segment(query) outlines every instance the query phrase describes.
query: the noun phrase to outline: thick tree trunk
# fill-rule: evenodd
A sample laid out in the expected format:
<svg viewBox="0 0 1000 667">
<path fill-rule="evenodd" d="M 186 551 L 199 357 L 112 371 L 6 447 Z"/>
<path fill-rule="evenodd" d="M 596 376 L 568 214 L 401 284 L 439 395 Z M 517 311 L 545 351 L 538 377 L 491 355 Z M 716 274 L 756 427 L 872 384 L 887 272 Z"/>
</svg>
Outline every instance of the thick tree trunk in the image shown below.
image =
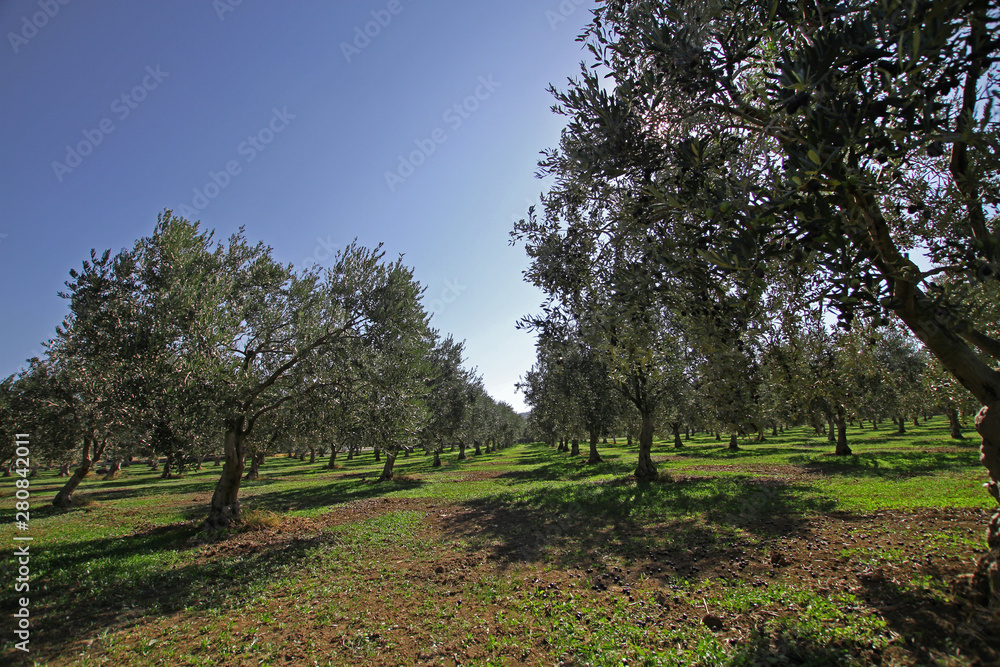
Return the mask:
<svg viewBox="0 0 1000 667">
<path fill-rule="evenodd" d="M 828 423 L 827 432 L 827 436 L 828 442 L 837 442 L 837 433 L 835 425 L 835 417 L 831 414 L 827 416 Z"/>
<path fill-rule="evenodd" d="M 728 449 L 730 451 L 740 451 L 738 444 L 738 435 L 735 433 L 731 433 Z"/>
<path fill-rule="evenodd" d="M 477 456 L 481 455 L 480 441 L 475 439 L 474 444 L 474 454 Z"/>
<path fill-rule="evenodd" d="M 122 462 L 121 459 L 114 459 L 111 463 L 108 471 L 103 479 L 106 480 L 112 480 L 119 476 L 120 471 Z"/>
<path fill-rule="evenodd" d="M 396 448 L 385 450 L 385 461 L 382 472 L 378 480 L 380 482 L 391 481 L 394 475 L 393 468 L 398 452 Z"/>
<path fill-rule="evenodd" d="M 220 466 L 223 458 L 217 455 L 213 455 L 214 461 L 214 466 Z"/>
<path fill-rule="evenodd" d="M 571 448 L 570 452 L 571 456 L 580 456 L 579 440 L 576 438 L 571 439 Z"/>
<path fill-rule="evenodd" d="M 677 422 L 672 422 L 671 427 L 674 440 L 674 448 L 683 448 L 683 443 L 680 436 L 680 424 Z"/>
<path fill-rule="evenodd" d="M 898 427 L 897 434 L 902 435 L 906 433 L 905 419 L 902 415 L 898 419 Z"/>
<path fill-rule="evenodd" d="M 589 456 L 587 462 L 589 464 L 601 463 L 603 461 L 598 451 L 597 446 L 598 437 L 596 431 L 591 431 L 590 433 L 589 446 Z M 606 439 L 604 441 L 606 445 Z"/>
<path fill-rule="evenodd" d="M 202 526 L 207 530 L 222 530 L 241 523 L 242 519 L 239 497 L 239 492 L 246 461 L 246 448 L 245 417 L 240 416 L 228 419 L 224 451 L 225 463 L 210 504 L 209 514 Z"/>
<path fill-rule="evenodd" d="M 434 459 L 431 467 L 441 467 L 440 451 L 436 449 L 433 453 Z"/>
<path fill-rule="evenodd" d="M 90 471 L 93 465 L 93 461 L 100 459 L 104 452 L 106 441 L 98 445 L 91 434 L 84 437 L 84 446 L 80 465 L 53 500 L 53 505 L 58 508 L 68 508 L 73 503 L 73 494 L 78 486 Z M 93 452 L 93 458 L 90 457 Z"/>
<path fill-rule="evenodd" d="M 715 441 L 720 442 L 721 442 L 721 435 L 719 431 L 716 431 L 715 434 Z"/>
<path fill-rule="evenodd" d="M 173 455 L 167 455 L 163 469 L 163 470 L 160 476 L 163 479 L 168 479 L 170 475 L 172 467 L 173 461 Z"/>
<path fill-rule="evenodd" d="M 1000 504 L 1000 401 L 995 401 L 989 406 L 982 408 L 976 418 L 976 429 L 982 438 L 980 462 L 986 467 L 990 481 L 986 485 L 987 492 Z M 1000 511 L 995 511 L 988 525 L 987 532 L 987 544 L 989 552 L 979 560 L 975 581 L 980 587 L 990 606 L 995 609 L 1000 606 Z"/>
<path fill-rule="evenodd" d="M 834 420 L 837 430 L 837 440 L 835 452 L 836 455 L 851 455 L 853 452 L 847 443 L 846 426 L 846 410 L 842 405 L 838 405 L 836 409 L 836 413 Z"/>
<path fill-rule="evenodd" d="M 355 448 L 353 446 L 349 446 L 347 456 L 347 460 L 349 461 L 353 460 L 355 452 Z"/>
<path fill-rule="evenodd" d="M 61 465 L 60 470 L 59 477 L 65 477 L 70 475 L 69 471 L 71 467 L 69 463 L 65 463 Z M 8 469 L 9 471 L 9 466 Z"/>
<path fill-rule="evenodd" d="M 772 437 L 776 437 L 779 435 L 778 428 L 775 424 L 772 427 Z"/>
<path fill-rule="evenodd" d="M 964 440 L 965 438 L 961 431 L 959 417 L 957 409 L 952 407 L 947 410 L 951 431 L 951 438 L 954 439 Z"/>
<path fill-rule="evenodd" d="M 642 481 L 650 481 L 656 479 L 657 475 L 657 470 L 651 459 L 651 454 L 653 439 L 653 417 L 651 413 L 645 413 L 641 415 L 641 426 L 639 438 L 639 446 L 638 463 L 635 473 L 637 480 Z"/>
<path fill-rule="evenodd" d="M 627 446 L 631 447 L 633 443 L 633 439 L 631 434 L 628 434 L 627 437 Z"/>
<path fill-rule="evenodd" d="M 327 464 L 327 469 L 335 469 L 336 465 L 336 459 L 338 446 L 332 444 L 331 449 L 331 453 L 330 458 Z"/>
<path fill-rule="evenodd" d="M 196 457 L 196 471 L 198 471 L 202 470 L 204 457 L 203 455 L 200 455 Z"/>
<path fill-rule="evenodd" d="M 315 447 L 310 447 L 310 464 L 315 464 L 316 460 L 316 451 Z"/>
<path fill-rule="evenodd" d="M 257 453 L 250 456 L 250 467 L 245 477 L 246 481 L 258 480 L 260 477 L 259 469 L 264 460 L 263 453 Z"/>
<path fill-rule="evenodd" d="M 459 454 L 456 460 L 464 460 L 467 458 L 465 453 L 466 447 L 465 442 L 459 442 Z"/>
</svg>

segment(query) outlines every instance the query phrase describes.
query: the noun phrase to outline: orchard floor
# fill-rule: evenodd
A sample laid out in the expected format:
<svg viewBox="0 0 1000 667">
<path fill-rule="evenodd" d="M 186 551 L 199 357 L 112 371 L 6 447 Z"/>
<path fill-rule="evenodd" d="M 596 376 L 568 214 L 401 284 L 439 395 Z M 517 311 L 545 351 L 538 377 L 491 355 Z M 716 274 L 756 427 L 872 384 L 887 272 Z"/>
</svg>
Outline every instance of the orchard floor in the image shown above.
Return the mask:
<svg viewBox="0 0 1000 667">
<path fill-rule="evenodd" d="M 833 457 L 826 439 L 798 429 L 732 453 L 707 436 L 694 436 L 680 449 L 658 442 L 653 453 L 662 479 L 639 485 L 629 475 L 637 453 L 622 442 L 600 446 L 605 462 L 594 466 L 541 445 L 524 445 L 459 461 L 447 451 L 442 468 L 432 469 L 429 456 L 400 457 L 395 482 L 375 484 L 379 468 L 369 453 L 334 470 L 281 456 L 268 459 L 260 480 L 243 486 L 246 529 L 209 541 L 198 532 L 219 469 L 211 467 L 166 481 L 135 465 L 114 481 L 85 480 L 82 506 L 60 513 L 46 505 L 60 484 L 52 471 L 32 479 L 31 550 L 31 654 L 12 649 L 13 577 L 5 583 L 2 663 L 52 665 L 1000 665 L 1000 618 L 971 600 L 968 577 L 981 553 L 990 506 L 974 440 L 951 441 L 942 417 L 900 434 L 852 428 L 853 458 Z M 0 509 L 13 509 L 13 479 L 0 480 Z M 6 563 L 14 563 L 13 548 L 0 553 Z M 12 545 L 10 524 L 0 544 Z"/>
</svg>

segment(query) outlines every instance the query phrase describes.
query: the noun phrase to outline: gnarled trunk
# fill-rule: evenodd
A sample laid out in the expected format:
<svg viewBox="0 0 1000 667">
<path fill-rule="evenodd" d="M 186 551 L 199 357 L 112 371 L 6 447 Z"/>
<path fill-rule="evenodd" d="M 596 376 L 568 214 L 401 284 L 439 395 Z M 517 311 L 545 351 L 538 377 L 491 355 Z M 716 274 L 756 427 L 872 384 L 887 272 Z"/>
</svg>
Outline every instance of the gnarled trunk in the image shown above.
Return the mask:
<svg viewBox="0 0 1000 667">
<path fill-rule="evenodd" d="M 580 454 L 579 441 L 576 437 L 571 440 L 571 448 L 570 452 L 571 456 L 579 456 Z"/>
<path fill-rule="evenodd" d="M 459 454 L 456 460 L 464 460 L 467 458 L 465 453 L 466 447 L 465 442 L 459 442 Z"/>
<path fill-rule="evenodd" d="M 440 450 L 435 449 L 433 453 L 434 458 L 433 460 L 432 467 L 441 467 Z"/>
<path fill-rule="evenodd" d="M 258 480 L 260 476 L 259 470 L 265 459 L 263 452 L 258 452 L 250 456 L 250 467 L 245 477 L 245 481 L 251 481 Z"/>
<path fill-rule="evenodd" d="M 210 504 L 209 514 L 202 526 L 207 530 L 216 530 L 225 529 L 242 522 L 239 492 L 246 461 L 246 446 L 245 417 L 239 416 L 227 420 L 224 444 L 225 463 Z"/>
<path fill-rule="evenodd" d="M 1000 399 L 981 409 L 976 418 L 976 429 L 982 438 L 980 462 L 987 468 L 990 481 L 986 485 L 987 492 L 1000 504 Z M 987 530 L 987 545 L 990 551 L 980 560 L 975 580 L 980 586 L 991 607 L 995 608 L 1000 607 L 1000 509 L 992 515 Z"/>
<path fill-rule="evenodd" d="M 950 435 L 952 439 L 964 440 L 965 438 L 961 431 L 959 417 L 957 409 L 952 407 L 947 410 L 951 431 Z"/>
<path fill-rule="evenodd" d="M 837 442 L 835 452 L 836 455 L 851 455 L 853 452 L 847 443 L 846 430 L 846 410 L 842 405 L 838 405 L 836 409 L 836 413 L 834 417 L 834 421 L 837 431 Z"/>
<path fill-rule="evenodd" d="M 315 464 L 316 460 L 316 448 L 311 446 L 309 449 L 310 451 L 310 459 L 309 463 L 311 464 Z"/>
<path fill-rule="evenodd" d="M 480 442 L 479 440 L 475 440 L 474 443 L 474 454 L 478 456 L 479 455 L 481 455 L 481 451 Z"/>
<path fill-rule="evenodd" d="M 327 469 L 335 469 L 336 465 L 335 463 L 338 449 L 337 445 L 331 445 L 331 453 L 330 458 L 327 464 Z"/>
<path fill-rule="evenodd" d="M 589 464 L 601 463 L 603 461 L 597 449 L 597 443 L 598 437 L 596 431 L 591 431 L 589 443 L 590 447 L 589 456 L 587 462 Z M 606 443 L 606 438 L 604 442 Z"/>
<path fill-rule="evenodd" d="M 905 419 L 902 415 L 898 419 L 898 427 L 897 434 L 902 435 L 906 433 Z"/>
<path fill-rule="evenodd" d="M 837 442 L 837 433 L 835 425 L 835 420 L 833 414 L 830 414 L 826 416 L 828 421 L 827 432 L 827 436 L 828 442 Z"/>
<path fill-rule="evenodd" d="M 60 508 L 68 508 L 72 503 L 75 490 L 90 471 L 95 460 L 99 460 L 103 454 L 105 448 L 106 440 L 98 445 L 94 439 L 93 432 L 84 436 L 84 446 L 80 465 L 53 500 L 53 506 Z"/>
<path fill-rule="evenodd" d="M 732 433 L 730 437 L 728 448 L 729 451 L 739 451 L 738 442 L 738 436 L 736 433 Z"/>
<path fill-rule="evenodd" d="M 671 427 L 674 440 L 674 448 L 683 448 L 683 443 L 680 436 L 680 424 L 677 422 L 672 422 Z"/>
<path fill-rule="evenodd" d="M 399 449 L 393 448 L 385 450 L 385 461 L 382 472 L 377 482 L 383 482 L 392 480 L 394 475 L 393 468 Z"/>
<path fill-rule="evenodd" d="M 651 452 L 653 440 L 653 417 L 651 413 L 646 412 L 641 415 L 641 427 L 639 437 L 639 445 L 638 464 L 634 474 L 638 481 L 650 481 L 656 479 L 657 475 L 657 470 L 651 459 Z"/>
<path fill-rule="evenodd" d="M 116 478 L 119 474 L 122 466 L 122 460 L 115 458 L 111 463 L 108 471 L 103 479 L 106 480 L 112 480 Z"/>
</svg>

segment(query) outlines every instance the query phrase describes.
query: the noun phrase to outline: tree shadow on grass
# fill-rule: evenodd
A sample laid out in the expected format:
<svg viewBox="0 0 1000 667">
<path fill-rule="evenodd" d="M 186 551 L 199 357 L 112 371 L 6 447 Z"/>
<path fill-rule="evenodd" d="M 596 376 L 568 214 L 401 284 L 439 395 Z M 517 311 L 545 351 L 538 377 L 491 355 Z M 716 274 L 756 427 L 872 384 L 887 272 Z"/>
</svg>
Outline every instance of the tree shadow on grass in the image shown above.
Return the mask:
<svg viewBox="0 0 1000 667">
<path fill-rule="evenodd" d="M 960 645 L 963 656 L 976 658 L 971 664 L 1000 664 L 1000 617 L 986 608 L 973 605 L 959 599 L 937 595 L 932 590 L 909 587 L 875 573 L 860 579 L 862 590 L 860 594 L 868 604 L 877 609 L 891 630 L 929 663 L 938 663 L 933 654 L 954 655 L 956 646 Z"/>
<path fill-rule="evenodd" d="M 581 480 L 612 474 L 625 475 L 634 468 L 634 462 L 614 461 L 606 461 L 595 464 L 588 464 L 585 457 L 572 457 L 549 462 L 529 469 L 512 471 L 500 474 L 496 478 L 516 481 Z"/>
<path fill-rule="evenodd" d="M 426 481 L 414 479 L 404 479 L 378 483 L 374 481 L 354 481 L 355 475 L 344 475 L 328 486 L 321 488 L 314 487 L 267 491 L 257 494 L 243 494 L 241 501 L 243 511 L 260 510 L 275 512 L 280 514 L 296 510 L 306 510 L 339 505 L 355 501 L 381 497 L 391 497 L 393 493 L 411 491 L 425 486 Z M 184 514 L 185 518 L 195 520 L 203 518 L 207 515 L 208 504 L 200 507 L 192 508 Z"/>
<path fill-rule="evenodd" d="M 185 609 L 237 609 L 255 596 L 254 587 L 270 584 L 285 568 L 306 558 L 311 551 L 339 539 L 327 531 L 316 534 L 281 533 L 255 539 L 252 533 L 230 535 L 206 547 L 205 554 L 184 556 L 179 566 L 177 554 L 201 548 L 200 521 L 207 514 L 207 504 L 188 509 L 186 523 L 148 529 L 121 537 L 86 540 L 48 546 L 32 558 L 32 587 L 41 589 L 31 613 L 36 620 L 32 635 L 32 648 L 41 659 L 63 655 L 77 642 L 94 637 L 99 631 L 124 629 L 159 616 L 166 616 Z M 423 485 L 423 481 L 405 480 L 380 483 L 341 482 L 326 489 L 294 489 L 244 497 L 243 512 L 260 509 L 278 512 L 336 505 L 362 499 L 392 496 L 393 492 L 410 491 Z M 15 612 L 11 598 L 0 599 L 2 614 Z"/>
<path fill-rule="evenodd" d="M 263 585 L 274 579 L 287 566 L 306 557 L 308 552 L 335 538 L 325 532 L 308 538 L 264 542 L 260 548 L 214 558 L 187 558 L 181 567 L 174 564 L 175 553 L 196 547 L 197 526 L 190 523 L 156 528 L 123 537 L 91 540 L 50 547 L 32 557 L 32 589 L 41 591 L 32 596 L 32 653 L 39 660 L 69 655 L 72 646 L 105 630 L 116 631 L 159 616 L 166 616 L 185 609 L 236 609 L 253 597 L 255 585 Z M 5 616 L 13 613 L 12 599 L 6 598 L 0 601 L 0 609 Z M 7 650 L 7 658 L 15 652 Z"/>
<path fill-rule="evenodd" d="M 789 463 L 800 466 L 808 471 L 825 475 L 842 475 L 854 477 L 874 477 L 903 478 L 932 475 L 944 472 L 978 468 L 980 464 L 972 451 L 908 451 L 891 450 L 887 451 L 867 452 L 849 456 L 830 456 L 819 459 L 801 456 L 793 456 L 789 458 Z"/>
<path fill-rule="evenodd" d="M 698 445 L 687 445 L 680 449 L 654 450 L 654 454 L 669 454 L 680 459 L 744 460 L 758 457 L 798 455 L 816 456 L 815 448 L 806 447 L 800 444 L 796 446 L 786 445 L 779 446 L 767 444 L 742 444 L 739 450 L 734 452 L 730 451 L 727 445 L 720 446 L 717 442 L 714 446 Z"/>
<path fill-rule="evenodd" d="M 729 478 L 689 478 L 640 484 L 627 478 L 589 485 L 555 485 L 522 493 L 516 490 L 464 502 L 469 511 L 454 516 L 446 529 L 489 546 L 500 563 L 549 562 L 564 568 L 592 568 L 597 554 L 609 555 L 648 568 L 650 576 L 696 578 L 729 571 L 752 543 L 809 533 L 807 514 L 833 510 L 836 502 L 805 486 L 749 477 Z"/>
<path fill-rule="evenodd" d="M 727 664 L 740 665 L 801 665 L 817 667 L 824 667 L 834 665 L 881 664 L 881 655 L 869 645 L 863 645 L 859 641 L 830 643 L 827 638 L 813 635 L 793 627 L 755 629 L 750 636 L 740 642 L 733 654 L 727 659 Z"/>
</svg>

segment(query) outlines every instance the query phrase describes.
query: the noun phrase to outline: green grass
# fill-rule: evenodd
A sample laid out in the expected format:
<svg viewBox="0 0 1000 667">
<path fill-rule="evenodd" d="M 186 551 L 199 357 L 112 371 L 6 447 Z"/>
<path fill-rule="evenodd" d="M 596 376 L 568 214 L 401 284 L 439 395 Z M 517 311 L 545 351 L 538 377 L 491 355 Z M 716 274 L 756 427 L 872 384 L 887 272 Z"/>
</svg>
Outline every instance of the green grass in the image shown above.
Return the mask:
<svg viewBox="0 0 1000 667">
<path fill-rule="evenodd" d="M 89 502 L 65 512 L 47 505 L 63 482 L 50 470 L 31 480 L 32 609 L 37 647 L 52 664 L 220 664 L 283 664 L 289 636 L 304 655 L 329 656 L 329 664 L 361 664 L 405 649 L 407 635 L 426 636 L 427 651 L 465 652 L 469 664 L 506 664 L 511 661 L 600 665 L 765 665 L 769 655 L 798 664 L 849 664 L 865 652 L 889 650 L 895 632 L 849 590 L 821 593 L 790 580 L 764 586 L 741 578 L 714 579 L 694 571 L 656 581 L 641 574 L 636 595 L 600 596 L 584 585 L 554 593 L 529 584 L 531 578 L 605 568 L 639 568 L 657 553 L 692 553 L 708 563 L 723 564 L 736 553 L 772 553 L 784 538 L 806 535 L 815 516 L 867 516 L 886 511 L 913 512 L 929 508 L 990 510 L 976 443 L 950 441 L 946 421 L 940 417 L 903 435 L 851 428 L 848 435 L 856 456 L 836 457 L 826 439 L 797 428 L 761 443 L 743 441 L 735 454 L 709 436 L 695 435 L 680 448 L 658 441 L 653 454 L 662 480 L 637 484 L 631 477 L 638 445 L 600 445 L 604 463 L 590 465 L 541 445 L 525 445 L 459 462 L 450 451 L 436 470 L 429 456 L 400 457 L 395 468 L 399 481 L 375 484 L 382 466 L 367 453 L 350 461 L 340 455 L 336 471 L 282 456 L 268 459 L 257 481 L 242 484 L 243 509 L 265 533 L 246 532 L 246 548 L 204 541 L 197 531 L 221 468 L 212 466 L 164 481 L 143 465 L 127 468 L 117 480 L 87 479 L 76 492 Z M 424 532 L 426 517 L 437 510 L 391 510 L 282 538 L 299 521 L 329 522 L 350 506 L 380 499 L 415 499 L 461 521 L 442 536 Z M 701 624 L 700 606 L 733 618 L 773 609 L 773 615 L 733 643 Z M 904 552 L 890 544 L 850 544 L 835 552 L 853 567 L 878 568 L 904 561 Z M 920 535 L 929 550 L 942 557 L 969 560 L 982 535 L 957 530 Z M 471 566 L 461 580 L 414 578 L 415 566 L 458 562 L 490 553 L 491 567 Z M 909 600 L 946 600 L 945 586 L 920 573 L 896 584 Z M 401 628 L 361 602 L 374 591 L 408 620 Z M 129 633 L 140 624 L 174 623 L 168 634 L 139 641 Z M 302 619 L 338 633 L 334 651 L 327 636 L 296 635 L 296 624 Z M 0 509 L 13 513 L 13 479 L 0 480 Z M 0 557 L 11 563 L 13 526 L 0 528 Z M 92 641 L 101 649 L 61 655 L 75 639 Z M 650 595 L 657 586 L 666 587 L 666 608 Z M 0 611 L 9 618 L 13 601 L 6 595 Z M 687 619 L 671 615 L 683 606 Z"/>
</svg>

